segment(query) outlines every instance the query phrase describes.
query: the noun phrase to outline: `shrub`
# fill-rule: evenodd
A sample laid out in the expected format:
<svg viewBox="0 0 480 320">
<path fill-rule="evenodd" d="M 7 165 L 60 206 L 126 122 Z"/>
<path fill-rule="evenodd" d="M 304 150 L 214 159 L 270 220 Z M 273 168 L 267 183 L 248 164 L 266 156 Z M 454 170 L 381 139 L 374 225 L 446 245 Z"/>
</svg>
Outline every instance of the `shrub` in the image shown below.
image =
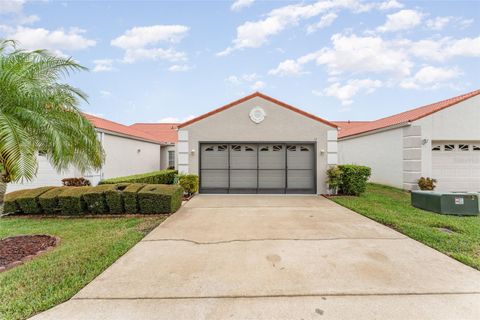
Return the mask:
<svg viewBox="0 0 480 320">
<path fill-rule="evenodd" d="M 53 214 L 58 213 L 59 209 L 60 211 L 58 200 L 58 196 L 64 191 L 69 189 L 71 187 L 55 187 L 44 193 L 38 197 L 38 200 L 44 214 Z"/>
<path fill-rule="evenodd" d="M 58 203 L 62 214 L 67 215 L 77 215 L 87 213 L 87 207 L 85 202 L 83 198 L 83 193 L 92 187 L 84 186 L 82 187 L 69 188 L 58 195 Z"/>
<path fill-rule="evenodd" d="M 183 189 L 179 186 L 175 185 L 147 185 L 138 192 L 138 200 L 140 208 L 140 212 L 144 214 L 157 213 L 172 213 L 178 210 L 181 205 L 183 193 Z"/>
<path fill-rule="evenodd" d="M 339 165 L 338 167 L 341 172 L 341 181 L 339 186 L 339 190 L 341 194 L 348 195 L 353 195 L 357 196 L 366 191 L 367 182 L 371 174 L 371 170 L 369 167 L 349 164 L 350 165 Z"/>
<path fill-rule="evenodd" d="M 160 171 L 149 172 L 151 173 L 140 174 L 128 176 L 109 179 L 104 180 L 100 181 L 100 184 L 106 184 L 129 183 L 133 183 L 156 184 L 173 184 L 175 176 L 178 171 L 172 170 L 158 170 Z"/>
<path fill-rule="evenodd" d="M 84 186 L 90 186 L 91 184 L 91 182 L 89 180 L 82 177 L 80 178 L 65 178 L 61 180 L 64 187 L 65 186 L 71 186 L 75 187 Z"/>
<path fill-rule="evenodd" d="M 178 178 L 178 183 L 183 189 L 186 194 L 191 195 L 198 191 L 199 183 L 199 177 L 196 175 L 191 174 L 189 175 L 183 175 Z"/>
<path fill-rule="evenodd" d="M 86 204 L 87 208 L 90 213 L 101 214 L 109 213 L 109 208 L 107 204 L 106 197 L 105 193 L 108 191 L 115 190 L 115 185 L 100 185 L 98 186 L 92 187 L 87 190 L 83 193 L 83 198 Z"/>
<path fill-rule="evenodd" d="M 341 183 L 341 176 L 342 172 L 338 166 L 332 166 L 334 167 L 330 167 L 327 171 L 327 175 L 328 179 L 327 181 L 329 189 L 335 194 L 338 192 L 338 188 L 340 187 Z"/>
<path fill-rule="evenodd" d="M 122 197 L 123 191 L 131 184 L 125 183 L 119 183 L 121 184 L 117 184 L 113 185 L 113 188 L 105 191 L 105 197 L 107 204 L 110 213 L 114 214 L 118 214 L 123 213 L 125 212 L 123 196 Z"/>
<path fill-rule="evenodd" d="M 146 185 L 144 184 L 134 183 L 129 185 L 124 189 L 122 193 L 125 213 L 136 213 L 140 211 L 139 209 L 138 198 L 138 192 Z"/>
<path fill-rule="evenodd" d="M 437 180 L 427 177 L 421 177 L 418 181 L 418 185 L 421 190 L 427 190 L 432 191 L 435 189 Z"/>
<path fill-rule="evenodd" d="M 18 190 L 6 194 L 5 196 L 4 203 L 4 213 L 18 213 L 22 212 L 20 207 L 16 201 L 17 197 L 30 190 Z"/>
<path fill-rule="evenodd" d="M 47 187 L 42 187 L 33 189 L 29 189 L 22 193 L 16 197 L 16 202 L 24 214 L 38 214 L 42 213 L 42 209 L 39 202 L 38 197 L 54 187 L 49 186 Z"/>
</svg>

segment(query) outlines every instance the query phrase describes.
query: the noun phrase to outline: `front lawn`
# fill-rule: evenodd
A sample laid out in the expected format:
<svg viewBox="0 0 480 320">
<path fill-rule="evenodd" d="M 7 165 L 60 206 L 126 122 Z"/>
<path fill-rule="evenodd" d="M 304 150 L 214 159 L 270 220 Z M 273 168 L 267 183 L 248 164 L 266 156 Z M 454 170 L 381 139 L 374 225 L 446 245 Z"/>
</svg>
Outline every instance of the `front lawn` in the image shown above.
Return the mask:
<svg viewBox="0 0 480 320">
<path fill-rule="evenodd" d="M 60 243 L 55 249 L 24 264 L 4 272 L 0 273 L 0 319 L 24 319 L 39 312 L 50 308 L 69 299 L 110 265 L 141 239 L 165 218 L 159 216 L 152 217 L 84 218 L 55 218 L 51 219 L 31 218 L 6 218 L 0 219 L 0 239 L 10 236 L 22 234 L 46 234 L 60 237 Z"/>
<path fill-rule="evenodd" d="M 369 184 L 365 193 L 359 197 L 339 196 L 331 199 L 344 206 L 376 221 L 388 226 L 449 256 L 467 265 L 480 270 L 480 216 L 468 217 L 448 216 L 417 209 L 410 205 L 410 193 L 394 188 L 375 184 Z"/>
</svg>

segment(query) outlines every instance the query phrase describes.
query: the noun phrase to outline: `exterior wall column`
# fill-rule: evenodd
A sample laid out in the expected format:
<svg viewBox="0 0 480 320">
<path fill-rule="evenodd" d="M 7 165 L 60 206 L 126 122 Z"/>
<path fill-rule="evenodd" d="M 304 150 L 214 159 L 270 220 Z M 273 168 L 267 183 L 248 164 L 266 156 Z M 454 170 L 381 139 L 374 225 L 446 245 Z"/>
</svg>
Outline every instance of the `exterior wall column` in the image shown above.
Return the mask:
<svg viewBox="0 0 480 320">
<path fill-rule="evenodd" d="M 418 189 L 417 180 L 421 177 L 422 167 L 422 137 L 421 139 L 422 130 L 421 126 L 408 126 L 403 129 L 403 188 L 406 190 L 414 190 Z"/>
<path fill-rule="evenodd" d="M 178 132 L 177 155 L 177 164 L 178 172 L 186 174 L 190 173 L 189 166 L 189 150 L 188 131 L 186 130 L 179 130 Z"/>
</svg>

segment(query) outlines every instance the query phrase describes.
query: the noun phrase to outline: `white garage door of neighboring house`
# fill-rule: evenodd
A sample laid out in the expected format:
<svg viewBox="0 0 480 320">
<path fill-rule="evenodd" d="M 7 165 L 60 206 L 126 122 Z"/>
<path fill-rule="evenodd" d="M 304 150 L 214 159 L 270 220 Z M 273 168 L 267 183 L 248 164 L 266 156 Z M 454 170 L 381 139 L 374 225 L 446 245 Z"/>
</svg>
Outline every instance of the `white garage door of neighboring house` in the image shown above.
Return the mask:
<svg viewBox="0 0 480 320">
<path fill-rule="evenodd" d="M 310 143 L 202 143 L 200 149 L 200 192 L 207 193 L 315 193 L 315 154 L 314 145 Z"/>
<path fill-rule="evenodd" d="M 476 142 L 456 142 L 436 142 L 432 143 L 432 177 L 437 179 L 437 190 L 442 191 L 480 191 L 480 141 Z"/>
</svg>

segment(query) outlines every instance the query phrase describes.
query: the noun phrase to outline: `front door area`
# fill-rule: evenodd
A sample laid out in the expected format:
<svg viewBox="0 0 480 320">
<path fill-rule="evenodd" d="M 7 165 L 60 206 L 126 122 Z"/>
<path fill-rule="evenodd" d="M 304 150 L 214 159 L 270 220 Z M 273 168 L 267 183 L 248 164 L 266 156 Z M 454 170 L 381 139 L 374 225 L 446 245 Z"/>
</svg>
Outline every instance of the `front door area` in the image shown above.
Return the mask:
<svg viewBox="0 0 480 320">
<path fill-rule="evenodd" d="M 265 194 L 284 193 L 311 194 L 316 192 L 315 166 L 316 160 L 314 143 L 265 143 L 257 142 L 251 143 L 224 142 L 220 143 L 200 143 L 200 193 L 261 193 Z"/>
</svg>

